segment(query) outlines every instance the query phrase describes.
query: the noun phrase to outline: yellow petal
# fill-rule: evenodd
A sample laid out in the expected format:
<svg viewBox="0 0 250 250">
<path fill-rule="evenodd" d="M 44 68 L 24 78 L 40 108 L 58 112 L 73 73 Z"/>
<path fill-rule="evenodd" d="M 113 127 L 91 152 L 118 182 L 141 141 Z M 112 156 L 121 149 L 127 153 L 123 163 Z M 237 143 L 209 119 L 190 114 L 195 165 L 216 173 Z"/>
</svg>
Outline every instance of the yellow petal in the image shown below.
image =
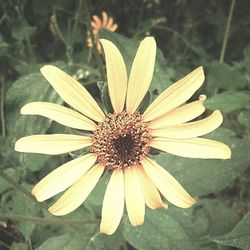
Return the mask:
<svg viewBox="0 0 250 250">
<path fill-rule="evenodd" d="M 147 108 L 143 115 L 144 121 L 150 121 L 154 119 L 158 118 L 177 107 L 187 101 L 202 84 L 205 78 L 204 75 L 203 68 L 199 67 L 183 78 L 168 88 L 154 100 L 152 104 Z"/>
<path fill-rule="evenodd" d="M 210 159 L 208 158 L 217 159 L 227 159 L 231 158 L 231 152 L 230 148 L 226 145 L 220 142 L 208 139 L 201 138 L 183 139 L 178 139 L 158 138 L 154 138 L 151 143 L 151 147 L 164 151 L 168 153 L 184 157 L 193 158 L 199 158 Z"/>
<path fill-rule="evenodd" d="M 144 220 L 145 210 L 144 198 L 141 187 L 140 182 L 140 180 L 137 171 L 134 169 L 138 166 L 131 166 L 133 167 L 125 168 L 125 198 L 128 215 L 130 221 L 133 226 L 137 226 L 143 224 Z"/>
<path fill-rule="evenodd" d="M 181 139 L 192 138 L 204 135 L 214 130 L 220 126 L 223 120 L 223 118 L 221 112 L 217 110 L 213 112 L 210 116 L 204 119 L 198 121 L 177 125 L 168 127 L 160 129 L 155 130 L 153 129 L 151 133 L 152 136 L 157 137 L 163 137 L 177 139 Z"/>
<path fill-rule="evenodd" d="M 126 69 L 123 58 L 117 47 L 111 42 L 107 40 L 103 39 L 99 39 L 103 47 L 106 61 L 107 74 L 107 78 L 110 98 L 113 107 L 115 112 L 118 113 L 122 112 L 124 107 L 126 93 L 127 87 L 127 74 Z"/>
<path fill-rule="evenodd" d="M 121 169 L 117 169 L 115 170 L 114 170 L 111 177 L 106 190 L 103 202 L 102 213 L 102 217 L 100 226 L 100 230 L 101 232 L 109 235 L 113 234 L 119 225 L 120 222 L 123 214 L 124 204 L 124 179 L 123 172 Z"/>
<path fill-rule="evenodd" d="M 126 108 L 129 114 L 135 112 L 147 92 L 153 76 L 155 62 L 156 50 L 156 43 L 154 37 L 146 37 L 140 44 L 133 62 L 129 79 L 128 84 L 127 96 L 126 103 Z"/>
<path fill-rule="evenodd" d="M 27 104 L 21 108 L 21 114 L 28 115 L 40 115 L 46 117 L 55 121 L 63 125 L 73 128 L 92 131 L 96 129 L 96 126 L 94 122 L 88 118 L 77 112 L 71 109 L 64 107 L 60 105 L 46 102 L 35 102 Z"/>
<path fill-rule="evenodd" d="M 15 150 L 21 152 L 37 153 L 53 155 L 67 153 L 73 151 L 78 150 L 91 145 L 92 141 L 90 137 L 76 135 L 64 134 L 53 134 L 51 135 L 34 135 L 21 138 L 16 142 L 15 146 Z"/>
<path fill-rule="evenodd" d="M 168 205 L 164 204 L 158 191 L 154 184 L 152 182 L 146 174 L 144 170 L 141 166 L 138 166 L 138 168 L 134 168 L 137 170 L 138 175 L 140 178 L 141 186 L 143 193 L 145 202 L 148 207 L 152 209 L 159 208 L 166 208 L 167 206 Z"/>
<path fill-rule="evenodd" d="M 53 215 L 60 216 L 67 214 L 73 211 L 77 208 L 83 203 L 95 186 L 100 178 L 104 170 L 104 167 L 99 164 L 98 164 L 93 167 L 85 174 L 75 183 L 59 198 L 59 200 L 50 207 L 49 210 Z"/>
<path fill-rule="evenodd" d="M 201 95 L 198 100 L 184 105 L 176 108 L 164 115 L 159 118 L 157 118 L 153 120 L 149 123 L 149 127 L 152 129 L 160 129 L 165 127 L 184 123 L 194 119 L 202 114 L 205 110 L 205 108 L 203 104 L 206 98 L 206 96 L 205 95 Z"/>
<path fill-rule="evenodd" d="M 84 174 L 92 167 L 96 160 L 96 156 L 93 154 L 88 154 L 70 161 L 62 165 L 50 173 L 44 178 L 36 184 L 32 191 L 32 193 L 38 201 L 43 201 L 63 191 L 74 183 Z"/>
<path fill-rule="evenodd" d="M 100 122 L 105 119 L 105 115 L 100 108 L 93 98 L 85 88 L 76 80 L 58 68 L 51 65 L 47 65 L 41 68 L 41 72 L 43 75 L 49 82 L 55 90 L 61 97 L 64 101 L 77 110 L 83 114 L 87 116 L 96 121 Z"/>
<path fill-rule="evenodd" d="M 186 192 L 186 191 L 175 178 L 171 175 L 164 169 L 154 161 L 148 158 L 144 158 L 142 162 L 142 165 L 147 175 L 167 200 L 178 207 L 187 208 L 191 206 L 197 202 Z"/>
</svg>

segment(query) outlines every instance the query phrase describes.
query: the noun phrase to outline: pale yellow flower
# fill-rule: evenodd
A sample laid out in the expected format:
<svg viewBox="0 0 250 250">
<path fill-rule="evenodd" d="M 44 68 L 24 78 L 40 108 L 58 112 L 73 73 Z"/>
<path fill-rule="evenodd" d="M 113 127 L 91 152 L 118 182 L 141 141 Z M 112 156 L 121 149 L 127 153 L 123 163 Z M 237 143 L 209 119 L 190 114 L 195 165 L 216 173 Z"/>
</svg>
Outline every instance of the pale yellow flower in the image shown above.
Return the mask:
<svg viewBox="0 0 250 250">
<path fill-rule="evenodd" d="M 108 15 L 106 12 L 102 12 L 102 18 L 101 18 L 96 15 L 95 14 L 92 18 L 91 25 L 96 41 L 95 40 L 98 51 L 101 51 L 101 45 L 98 38 L 98 34 L 101 29 L 106 29 L 113 32 L 118 28 L 118 26 L 117 24 L 113 22 L 113 18 L 109 16 Z M 87 38 L 87 43 L 88 47 L 93 47 L 93 43 L 90 37 Z"/>
<path fill-rule="evenodd" d="M 164 91 L 152 102 L 143 114 L 139 113 L 138 108 L 148 90 L 153 75 L 156 52 L 156 44 L 154 38 L 146 37 L 140 44 L 133 62 L 129 78 L 127 72 L 123 58 L 116 46 L 108 40 L 101 39 L 106 61 L 108 88 L 114 112 L 106 115 L 93 98 L 82 85 L 73 78 L 54 66 L 44 66 L 40 71 L 61 97 L 72 109 L 55 104 L 43 102 L 36 102 L 25 105 L 21 110 L 21 114 L 32 115 L 42 115 L 66 126 L 90 132 L 89 135 L 54 134 L 50 135 L 34 135 L 21 138 L 16 142 L 15 149 L 21 152 L 29 152 L 56 155 L 90 147 L 89 153 L 68 162 L 59 167 L 46 176 L 31 191 L 38 201 L 43 201 L 67 189 L 65 193 L 48 209 L 52 214 L 60 216 L 70 213 L 80 206 L 88 196 L 95 186 L 105 170 L 112 173 L 104 196 L 100 229 L 102 233 L 110 234 L 114 233 L 118 226 L 122 217 L 124 208 L 124 198 L 129 219 L 134 227 L 144 223 L 145 205 L 153 209 L 168 206 L 162 201 L 160 193 L 171 203 L 182 208 L 188 208 L 196 202 L 173 176 L 149 157 L 148 152 L 153 148 L 182 157 L 210 159 L 208 158 L 227 159 L 231 157 L 231 152 L 228 146 L 220 142 L 198 137 L 210 132 L 219 127 L 223 119 L 220 111 L 215 111 L 207 118 L 196 121 L 191 121 L 202 114 L 205 110 L 203 103 L 206 96 L 200 96 L 199 100 L 186 104 L 185 103 L 203 83 L 204 79 L 203 67 L 199 67 Z"/>
</svg>

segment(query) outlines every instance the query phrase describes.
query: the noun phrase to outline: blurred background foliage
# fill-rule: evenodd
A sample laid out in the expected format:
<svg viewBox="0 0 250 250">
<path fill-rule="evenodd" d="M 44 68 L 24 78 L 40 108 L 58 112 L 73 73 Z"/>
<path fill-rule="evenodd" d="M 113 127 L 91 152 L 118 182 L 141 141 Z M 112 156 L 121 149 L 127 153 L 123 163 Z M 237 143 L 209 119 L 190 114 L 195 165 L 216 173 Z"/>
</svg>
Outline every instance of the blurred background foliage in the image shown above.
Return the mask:
<svg viewBox="0 0 250 250">
<path fill-rule="evenodd" d="M 249 146 L 250 136 L 250 0 L 207 0 L 201 1 L 173 0 L 127 0 L 94 1 L 76 0 L 0 0 L 0 84 L 1 88 L 0 111 L 1 116 L 0 155 L 0 249 L 24 250 L 29 249 L 166 249 L 250 249 L 250 174 L 249 170 L 250 154 Z M 144 104 L 149 103 L 170 84 L 200 65 L 204 66 L 206 77 L 205 83 L 194 99 L 200 94 L 207 94 L 207 115 L 212 110 L 219 109 L 223 112 L 224 118 L 223 126 L 207 136 L 222 141 L 230 145 L 232 152 L 232 160 L 209 160 L 189 159 L 156 153 L 152 156 L 177 178 L 192 195 L 198 198 L 198 204 L 190 209 L 180 209 L 172 206 L 168 209 L 146 210 L 145 224 L 133 229 L 125 215 L 116 233 L 110 237 L 99 233 L 99 226 L 102 201 L 109 173 L 105 174 L 85 203 L 76 211 L 62 218 L 53 217 L 47 211 L 48 203 L 37 203 L 30 193 L 32 186 L 53 169 L 72 157 L 72 155 L 52 156 L 16 153 L 13 148 L 17 138 L 35 133 L 76 132 L 43 118 L 34 116 L 23 117 L 18 112 L 25 103 L 42 100 L 62 104 L 62 101 L 38 71 L 43 64 L 54 64 L 74 76 L 90 91 L 98 102 L 104 105 L 104 109 L 109 110 L 110 106 L 105 77 L 105 63 L 102 54 L 95 49 L 88 47 L 86 42 L 90 29 L 90 19 L 93 14 L 99 15 L 105 10 L 119 26 L 115 33 L 102 30 L 98 35 L 113 41 L 121 51 L 124 56 L 128 71 L 140 40 L 150 34 L 156 38 L 158 49 L 153 81 Z"/>
</svg>

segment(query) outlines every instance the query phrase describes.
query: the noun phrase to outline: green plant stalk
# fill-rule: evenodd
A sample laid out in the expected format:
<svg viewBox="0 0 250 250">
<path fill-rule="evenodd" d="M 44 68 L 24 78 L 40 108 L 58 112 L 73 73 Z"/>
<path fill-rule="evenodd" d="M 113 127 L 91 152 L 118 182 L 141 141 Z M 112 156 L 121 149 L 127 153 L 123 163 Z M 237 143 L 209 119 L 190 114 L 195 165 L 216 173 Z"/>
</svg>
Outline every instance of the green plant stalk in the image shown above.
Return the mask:
<svg viewBox="0 0 250 250">
<path fill-rule="evenodd" d="M 4 172 L 1 168 L 0 171 L 0 176 L 15 187 L 15 188 L 23 193 L 31 199 L 36 202 L 37 202 L 35 198 L 30 192 L 29 190 L 28 190 L 18 183 L 11 177 L 5 173 Z M 44 203 L 39 203 L 42 208 L 47 210 L 48 208 L 48 206 Z"/>
<path fill-rule="evenodd" d="M 35 63 L 36 61 L 33 51 L 32 46 L 30 40 L 31 39 L 27 36 L 26 32 L 24 35 L 24 39 L 27 47 L 29 57 L 30 57 L 32 63 Z M 25 26 L 24 22 L 25 18 L 23 12 L 23 10 L 20 10 L 19 7 L 16 7 L 17 12 L 20 19 L 22 20 L 21 23 L 23 27 Z"/>
<path fill-rule="evenodd" d="M 5 120 L 4 105 L 4 82 L 2 78 L 1 79 L 1 83 L 0 81 L 1 86 L 1 90 L 0 103 L 0 107 L 1 119 L 2 135 L 3 139 L 6 135 L 6 131 Z"/>
<path fill-rule="evenodd" d="M 11 249 L 9 245 L 8 245 L 2 241 L 0 239 L 0 247 L 1 245 L 8 249 Z"/>
<path fill-rule="evenodd" d="M 70 44 L 67 45 L 67 50 L 66 54 L 68 59 L 68 62 L 70 65 L 73 64 L 73 44 L 76 38 L 77 32 L 77 27 L 79 23 L 80 17 L 82 14 L 82 2 L 83 1 L 79 0 L 79 3 L 77 7 L 76 8 L 74 18 L 74 22 L 72 28 L 72 29 L 71 28 L 69 24 L 68 30 L 73 30 L 72 31 L 70 36 L 71 38 Z"/>
<path fill-rule="evenodd" d="M 94 57 L 98 68 L 99 68 L 100 73 L 102 77 L 102 79 L 106 79 L 106 76 L 101 59 L 101 56 L 97 49 L 95 36 L 92 29 L 91 24 L 91 18 L 88 6 L 87 0 L 83 0 L 84 1 L 85 13 L 85 22 L 87 26 L 93 46 Z"/>
<path fill-rule="evenodd" d="M 1 168 L 0 170 L 0 176 L 8 182 L 12 184 L 16 189 L 23 193 L 32 200 L 36 202 L 37 204 L 37 201 L 34 196 L 30 193 L 31 192 L 18 183 L 12 178 L 5 173 L 4 172 Z M 38 203 L 41 207 L 43 209 L 47 212 L 48 208 L 47 204 L 45 203 Z M 71 226 L 76 230 L 77 230 L 81 229 L 77 226 L 72 224 Z M 64 221 L 63 220 L 63 218 L 61 217 L 56 220 Z M 1 215 L 0 217 L 1 219 Z"/>
<path fill-rule="evenodd" d="M 235 5 L 236 0 L 232 0 L 231 3 L 228 17 L 226 26 L 224 36 L 223 42 L 220 55 L 220 60 L 219 58 L 220 63 L 223 63 L 224 61 L 225 54 L 228 41 L 228 39 L 230 31 L 232 18 Z"/>
<path fill-rule="evenodd" d="M 0 218 L 3 219 L 9 219 L 15 221 L 23 220 L 32 222 L 36 224 L 41 224 L 39 223 L 46 224 L 58 224 L 56 225 L 64 224 L 71 225 L 71 226 L 87 224 L 95 224 L 100 221 L 98 220 L 70 220 L 50 218 L 37 217 L 33 216 L 20 215 L 12 214 L 8 214 L 0 213 Z"/>
</svg>

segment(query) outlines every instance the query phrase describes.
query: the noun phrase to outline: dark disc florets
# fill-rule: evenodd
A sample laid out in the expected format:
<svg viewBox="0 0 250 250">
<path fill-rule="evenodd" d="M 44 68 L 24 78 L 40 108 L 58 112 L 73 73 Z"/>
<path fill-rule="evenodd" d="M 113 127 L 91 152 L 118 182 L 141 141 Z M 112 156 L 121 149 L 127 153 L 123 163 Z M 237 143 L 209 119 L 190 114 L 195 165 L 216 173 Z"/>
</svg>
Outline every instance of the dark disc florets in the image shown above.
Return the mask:
<svg viewBox="0 0 250 250">
<path fill-rule="evenodd" d="M 108 114 L 108 115 L 105 121 L 98 124 L 97 128 L 92 137 L 93 145 L 92 143 L 91 152 L 95 153 L 99 162 L 109 169 L 124 168 L 135 165 L 140 163 L 141 159 L 149 152 L 150 148 L 150 144 L 151 138 L 147 124 L 142 119 L 142 115 L 138 112 L 132 114 L 128 114 L 125 110 L 121 113 L 117 114 Z"/>
</svg>

